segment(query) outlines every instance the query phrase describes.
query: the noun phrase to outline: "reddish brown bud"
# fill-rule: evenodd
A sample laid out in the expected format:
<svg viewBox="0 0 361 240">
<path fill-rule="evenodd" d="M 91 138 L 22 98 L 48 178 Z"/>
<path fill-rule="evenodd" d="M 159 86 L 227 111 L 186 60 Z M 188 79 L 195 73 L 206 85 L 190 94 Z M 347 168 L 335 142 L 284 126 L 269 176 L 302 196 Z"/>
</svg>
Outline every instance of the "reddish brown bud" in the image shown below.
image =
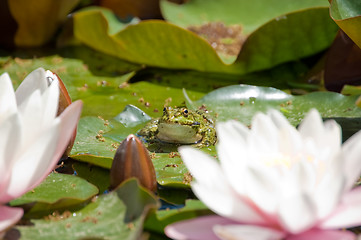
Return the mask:
<svg viewBox="0 0 361 240">
<path fill-rule="evenodd" d="M 142 186 L 152 191 L 156 191 L 157 185 L 155 170 L 148 151 L 143 144 L 137 137 L 131 134 L 120 144 L 115 154 L 110 172 L 110 185 L 112 189 L 115 188 L 125 180 L 133 177 L 137 178 Z"/>
</svg>

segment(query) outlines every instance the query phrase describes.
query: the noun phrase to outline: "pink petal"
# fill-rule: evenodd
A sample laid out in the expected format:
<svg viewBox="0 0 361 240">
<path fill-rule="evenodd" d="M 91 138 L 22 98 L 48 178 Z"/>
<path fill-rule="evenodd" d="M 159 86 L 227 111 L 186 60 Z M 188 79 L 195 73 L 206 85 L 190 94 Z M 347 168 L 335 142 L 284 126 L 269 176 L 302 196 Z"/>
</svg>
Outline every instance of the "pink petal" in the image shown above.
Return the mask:
<svg viewBox="0 0 361 240">
<path fill-rule="evenodd" d="M 20 196 L 26 192 L 32 189 L 34 183 L 40 181 L 47 176 L 49 172 L 47 170 L 49 165 L 53 166 L 53 158 L 59 137 L 60 133 L 59 125 L 60 125 L 59 119 L 52 127 L 45 131 L 39 136 L 33 140 L 32 144 L 26 146 L 17 157 L 15 164 L 12 166 L 10 182 L 7 189 L 6 193 L 1 197 L 2 201 L 6 200 L 10 201 L 12 199 Z"/>
<path fill-rule="evenodd" d="M 55 153 L 54 153 L 51 164 L 49 164 L 46 171 L 42 178 L 40 178 L 32 184 L 32 188 L 38 185 L 47 175 L 54 167 L 57 163 L 64 152 L 69 143 L 71 137 L 74 132 L 77 125 L 80 117 L 83 104 L 82 101 L 79 100 L 74 102 L 65 109 L 60 116 L 61 121 L 60 128 L 60 135 Z"/>
<path fill-rule="evenodd" d="M 16 208 L 5 206 L 1 206 L 0 204 L 0 233 L 8 228 L 13 225 L 17 223 L 21 218 L 23 214 L 23 209 L 21 208 Z"/>
<path fill-rule="evenodd" d="M 178 222 L 172 224 L 167 226 L 164 231 L 167 236 L 173 239 L 186 240 L 218 240 L 219 238 L 214 234 L 213 230 L 213 226 L 218 225 L 234 224 L 237 222 L 215 215 L 206 216 Z"/>
<path fill-rule="evenodd" d="M 361 187 L 358 187 L 346 194 L 343 198 L 340 205 L 338 206 L 333 214 L 321 223 L 320 227 L 328 229 L 337 228 L 344 228 L 353 227 L 361 225 Z"/>
<path fill-rule="evenodd" d="M 216 225 L 213 229 L 217 236 L 222 239 L 225 240 L 241 239 L 242 240 L 279 240 L 284 238 L 286 234 L 283 232 L 275 229 L 269 228 L 253 225 L 230 225 Z"/>
<path fill-rule="evenodd" d="M 59 119 L 53 121 L 58 123 L 55 125 L 36 139 L 23 154 L 14 166 L 12 175 L 9 186 L 5 195 L 1 196 L 1 199 L 9 201 L 14 198 L 18 197 L 37 186 L 49 173 L 57 163 L 67 146 L 77 124 L 80 116 L 82 105 L 82 101 L 76 101 L 64 110 Z"/>
<path fill-rule="evenodd" d="M 302 233 L 303 234 L 294 235 L 287 237 L 286 240 L 355 240 L 357 236 L 353 233 L 349 231 L 326 230 L 317 229 L 313 230 L 312 230 Z"/>
</svg>

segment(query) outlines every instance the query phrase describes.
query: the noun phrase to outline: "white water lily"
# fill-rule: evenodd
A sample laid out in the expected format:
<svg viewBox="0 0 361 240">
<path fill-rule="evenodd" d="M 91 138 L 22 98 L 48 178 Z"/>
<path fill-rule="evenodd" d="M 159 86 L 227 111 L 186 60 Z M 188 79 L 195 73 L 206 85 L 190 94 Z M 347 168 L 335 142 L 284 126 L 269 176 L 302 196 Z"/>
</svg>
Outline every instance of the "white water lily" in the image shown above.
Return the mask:
<svg viewBox="0 0 361 240">
<path fill-rule="evenodd" d="M 6 203 L 32 189 L 42 181 L 55 166 L 66 148 L 75 129 L 79 118 L 82 106 L 82 101 L 77 101 L 68 106 L 62 114 L 58 117 L 56 115 L 58 110 L 59 94 L 59 79 L 52 73 L 41 68 L 34 71 L 27 76 L 15 92 L 9 75 L 5 73 L 0 76 L 0 232 L 4 231 L 6 228 L 15 223 L 22 217 L 24 211 L 20 208 L 13 208 L 3 205 Z"/>
<path fill-rule="evenodd" d="M 272 110 L 267 115 L 260 113 L 253 118 L 251 130 L 235 120 L 217 124 L 218 143 L 217 148 L 219 162 L 202 152 L 190 147 L 183 147 L 179 149 L 183 160 L 195 180 L 192 185 L 193 192 L 217 215 L 198 218 L 169 225 L 165 230 L 168 236 L 175 239 L 212 239 L 273 240 L 279 239 L 296 240 L 342 240 L 356 239 L 355 235 L 348 231 L 339 231 L 339 229 L 361 225 L 361 187 L 353 188 L 355 182 L 361 174 L 361 132 L 357 133 L 341 146 L 341 127 L 333 120 L 323 123 L 317 110 L 311 110 L 297 129 L 292 126 L 281 113 Z"/>
</svg>

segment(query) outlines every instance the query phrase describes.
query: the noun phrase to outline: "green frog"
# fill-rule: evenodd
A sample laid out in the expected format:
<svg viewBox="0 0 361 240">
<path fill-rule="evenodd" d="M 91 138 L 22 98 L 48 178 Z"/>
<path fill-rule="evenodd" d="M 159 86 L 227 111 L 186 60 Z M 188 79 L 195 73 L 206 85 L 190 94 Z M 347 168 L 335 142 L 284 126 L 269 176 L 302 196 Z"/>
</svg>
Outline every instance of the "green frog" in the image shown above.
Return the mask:
<svg viewBox="0 0 361 240">
<path fill-rule="evenodd" d="M 138 135 L 142 136 L 147 142 L 152 143 L 157 141 L 174 144 L 195 144 L 196 147 L 206 147 L 215 144 L 217 139 L 213 120 L 202 110 L 193 111 L 184 107 L 178 108 L 164 107 L 162 117 L 151 120 L 145 127 L 138 132 Z"/>
</svg>

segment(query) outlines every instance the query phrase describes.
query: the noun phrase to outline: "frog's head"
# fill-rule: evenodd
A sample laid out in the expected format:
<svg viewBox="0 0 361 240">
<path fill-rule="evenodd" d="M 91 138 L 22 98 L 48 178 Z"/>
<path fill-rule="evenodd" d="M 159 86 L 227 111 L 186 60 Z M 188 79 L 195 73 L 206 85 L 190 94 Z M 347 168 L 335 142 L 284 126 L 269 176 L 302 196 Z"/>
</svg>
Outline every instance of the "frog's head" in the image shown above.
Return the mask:
<svg viewBox="0 0 361 240">
<path fill-rule="evenodd" d="M 200 125 L 199 120 L 199 114 L 186 108 L 177 108 L 165 107 L 163 110 L 163 114 L 160 120 L 160 122 L 172 124 L 176 124 L 194 126 L 198 126 Z"/>
<path fill-rule="evenodd" d="M 199 114 L 186 108 L 177 108 L 165 107 L 163 110 L 163 114 L 159 121 L 159 125 L 157 137 L 163 141 L 169 142 L 186 144 L 195 143 L 199 141 L 202 137 L 199 133 L 203 117 Z"/>
</svg>

